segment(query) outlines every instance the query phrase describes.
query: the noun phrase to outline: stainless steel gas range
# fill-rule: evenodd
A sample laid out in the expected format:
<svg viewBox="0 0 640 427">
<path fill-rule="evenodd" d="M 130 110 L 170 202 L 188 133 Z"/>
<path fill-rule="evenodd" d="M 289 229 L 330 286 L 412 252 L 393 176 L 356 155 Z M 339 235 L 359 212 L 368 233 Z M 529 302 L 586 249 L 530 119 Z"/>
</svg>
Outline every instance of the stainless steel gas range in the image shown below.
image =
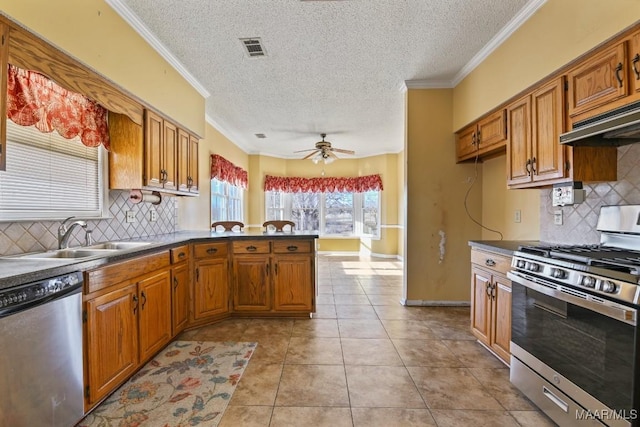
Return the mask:
<svg viewBox="0 0 640 427">
<path fill-rule="evenodd" d="M 514 253 L 509 277 L 512 281 L 512 304 L 511 381 L 560 426 L 640 426 L 640 340 L 638 326 L 638 312 L 640 305 L 640 205 L 606 206 L 601 208 L 597 229 L 601 232 L 601 244 L 580 246 L 554 245 L 524 246 Z"/>
</svg>

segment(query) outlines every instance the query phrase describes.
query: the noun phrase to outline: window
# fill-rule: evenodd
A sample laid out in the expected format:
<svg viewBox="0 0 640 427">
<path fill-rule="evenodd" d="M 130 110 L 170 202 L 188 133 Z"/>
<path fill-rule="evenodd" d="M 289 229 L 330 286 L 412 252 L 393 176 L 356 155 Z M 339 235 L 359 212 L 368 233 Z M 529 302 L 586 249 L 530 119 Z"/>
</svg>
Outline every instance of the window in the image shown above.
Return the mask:
<svg viewBox="0 0 640 427">
<path fill-rule="evenodd" d="M 71 139 L 62 138 L 57 132 L 43 133 L 31 126 L 27 127 L 15 124 L 10 120 L 6 120 L 7 130 L 6 152 L 7 156 L 6 171 L 0 172 L 0 221 L 60 219 L 70 216 L 82 218 L 98 218 L 103 216 L 104 198 L 106 191 L 103 178 L 106 174 L 106 150 L 101 146 L 97 148 L 84 146 L 78 137 Z"/>
<path fill-rule="evenodd" d="M 314 232 L 324 236 L 359 236 L 378 237 L 380 232 L 379 215 L 380 191 L 371 191 L 364 193 L 338 192 L 334 193 L 287 193 L 275 191 L 267 191 L 265 195 L 266 211 L 266 220 L 273 220 L 289 219 L 296 223 L 296 230 Z"/>
<path fill-rule="evenodd" d="M 242 189 L 227 182 L 213 178 L 211 181 L 211 222 L 220 221 L 242 221 L 243 214 L 242 197 Z"/>
</svg>

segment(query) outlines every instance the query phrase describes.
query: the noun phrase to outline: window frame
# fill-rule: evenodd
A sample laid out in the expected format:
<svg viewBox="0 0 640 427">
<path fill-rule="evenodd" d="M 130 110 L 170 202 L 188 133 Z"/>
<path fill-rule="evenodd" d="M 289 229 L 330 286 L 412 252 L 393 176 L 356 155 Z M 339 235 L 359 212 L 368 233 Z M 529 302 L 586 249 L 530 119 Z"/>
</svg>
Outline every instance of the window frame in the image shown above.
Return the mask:
<svg viewBox="0 0 640 427">
<path fill-rule="evenodd" d="M 326 233 L 326 197 L 326 193 L 319 192 L 319 211 L 319 230 L 316 231 L 320 237 L 326 238 L 339 239 L 344 238 L 348 239 L 357 238 L 367 238 L 375 240 L 380 240 L 382 226 L 380 221 L 381 203 L 381 190 L 374 190 L 365 193 L 353 192 L 343 192 L 353 194 L 353 211 L 354 231 L 350 234 L 332 234 Z M 292 216 L 292 201 L 293 195 L 302 193 L 289 193 L 274 191 L 265 191 L 265 220 L 279 219 L 281 218 L 271 218 L 270 215 L 274 210 L 283 211 L 283 219 L 287 220 L 291 220 Z M 365 194 L 372 192 L 377 193 L 377 234 L 364 233 L 364 200 Z M 272 196 L 268 193 L 279 193 L 281 199 L 280 204 L 283 208 L 272 208 L 269 204 Z"/>
<path fill-rule="evenodd" d="M 211 188 L 209 201 L 210 211 L 210 222 L 212 223 L 218 221 L 238 221 L 243 222 L 244 214 L 244 193 L 243 188 L 232 184 L 226 181 L 220 180 L 216 178 L 211 178 Z M 214 219 L 213 214 L 214 213 L 213 206 L 213 197 L 222 197 L 224 202 L 225 218 L 218 218 Z M 239 205 L 238 210 L 239 218 L 231 218 L 230 215 L 234 209 L 232 201 L 236 201 Z M 221 183 L 224 190 L 224 194 L 213 191 L 214 185 L 213 181 Z M 236 189 L 238 197 L 233 197 L 230 191 L 232 187 Z"/>
</svg>

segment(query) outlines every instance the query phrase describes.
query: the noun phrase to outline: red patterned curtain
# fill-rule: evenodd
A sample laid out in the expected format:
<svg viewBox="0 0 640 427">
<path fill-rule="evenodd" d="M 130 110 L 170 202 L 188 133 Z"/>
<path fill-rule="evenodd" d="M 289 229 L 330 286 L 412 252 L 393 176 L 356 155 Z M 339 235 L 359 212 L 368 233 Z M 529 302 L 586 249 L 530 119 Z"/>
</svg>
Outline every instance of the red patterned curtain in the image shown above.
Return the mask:
<svg viewBox="0 0 640 427">
<path fill-rule="evenodd" d="M 79 135 L 83 144 L 90 147 L 96 147 L 102 144 L 109 150 L 109 137 L 107 119 L 107 110 L 95 102 L 80 94 L 64 89 L 43 75 L 33 71 L 24 70 L 9 64 L 8 71 L 7 117 L 18 125 L 27 126 L 35 125 L 37 129 L 44 133 L 49 133 L 55 130 L 64 138 L 70 139 Z"/>
<path fill-rule="evenodd" d="M 220 155 L 214 154 L 211 157 L 211 179 L 217 179 L 221 181 L 224 181 L 241 188 L 247 188 L 248 182 L 248 176 L 247 171 L 235 165 Z"/>
<path fill-rule="evenodd" d="M 370 191 L 383 190 L 383 186 L 380 174 L 366 176 L 349 178 L 331 177 L 302 178 L 298 177 L 285 177 L 265 176 L 264 191 L 279 191 L 288 193 L 299 192 L 320 192 L 324 193 L 337 192 L 353 192 L 360 193 Z"/>
</svg>

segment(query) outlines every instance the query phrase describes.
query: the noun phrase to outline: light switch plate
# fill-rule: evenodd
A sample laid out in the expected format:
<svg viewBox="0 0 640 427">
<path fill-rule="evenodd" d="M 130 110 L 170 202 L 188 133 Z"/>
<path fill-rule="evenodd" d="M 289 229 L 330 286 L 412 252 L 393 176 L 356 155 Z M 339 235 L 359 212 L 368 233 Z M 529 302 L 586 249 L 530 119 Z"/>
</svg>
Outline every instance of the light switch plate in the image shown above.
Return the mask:
<svg viewBox="0 0 640 427">
<path fill-rule="evenodd" d="M 127 211 L 126 212 L 126 222 L 128 223 L 132 223 L 136 221 L 135 214 L 135 212 L 130 210 L 129 210 Z"/>
<path fill-rule="evenodd" d="M 521 221 L 521 211 L 522 210 L 518 209 L 514 211 L 514 222 L 516 223 L 520 223 Z"/>
<path fill-rule="evenodd" d="M 156 222 L 158 218 L 157 212 L 155 209 L 151 209 L 149 213 L 149 221 L 152 222 Z"/>
</svg>

